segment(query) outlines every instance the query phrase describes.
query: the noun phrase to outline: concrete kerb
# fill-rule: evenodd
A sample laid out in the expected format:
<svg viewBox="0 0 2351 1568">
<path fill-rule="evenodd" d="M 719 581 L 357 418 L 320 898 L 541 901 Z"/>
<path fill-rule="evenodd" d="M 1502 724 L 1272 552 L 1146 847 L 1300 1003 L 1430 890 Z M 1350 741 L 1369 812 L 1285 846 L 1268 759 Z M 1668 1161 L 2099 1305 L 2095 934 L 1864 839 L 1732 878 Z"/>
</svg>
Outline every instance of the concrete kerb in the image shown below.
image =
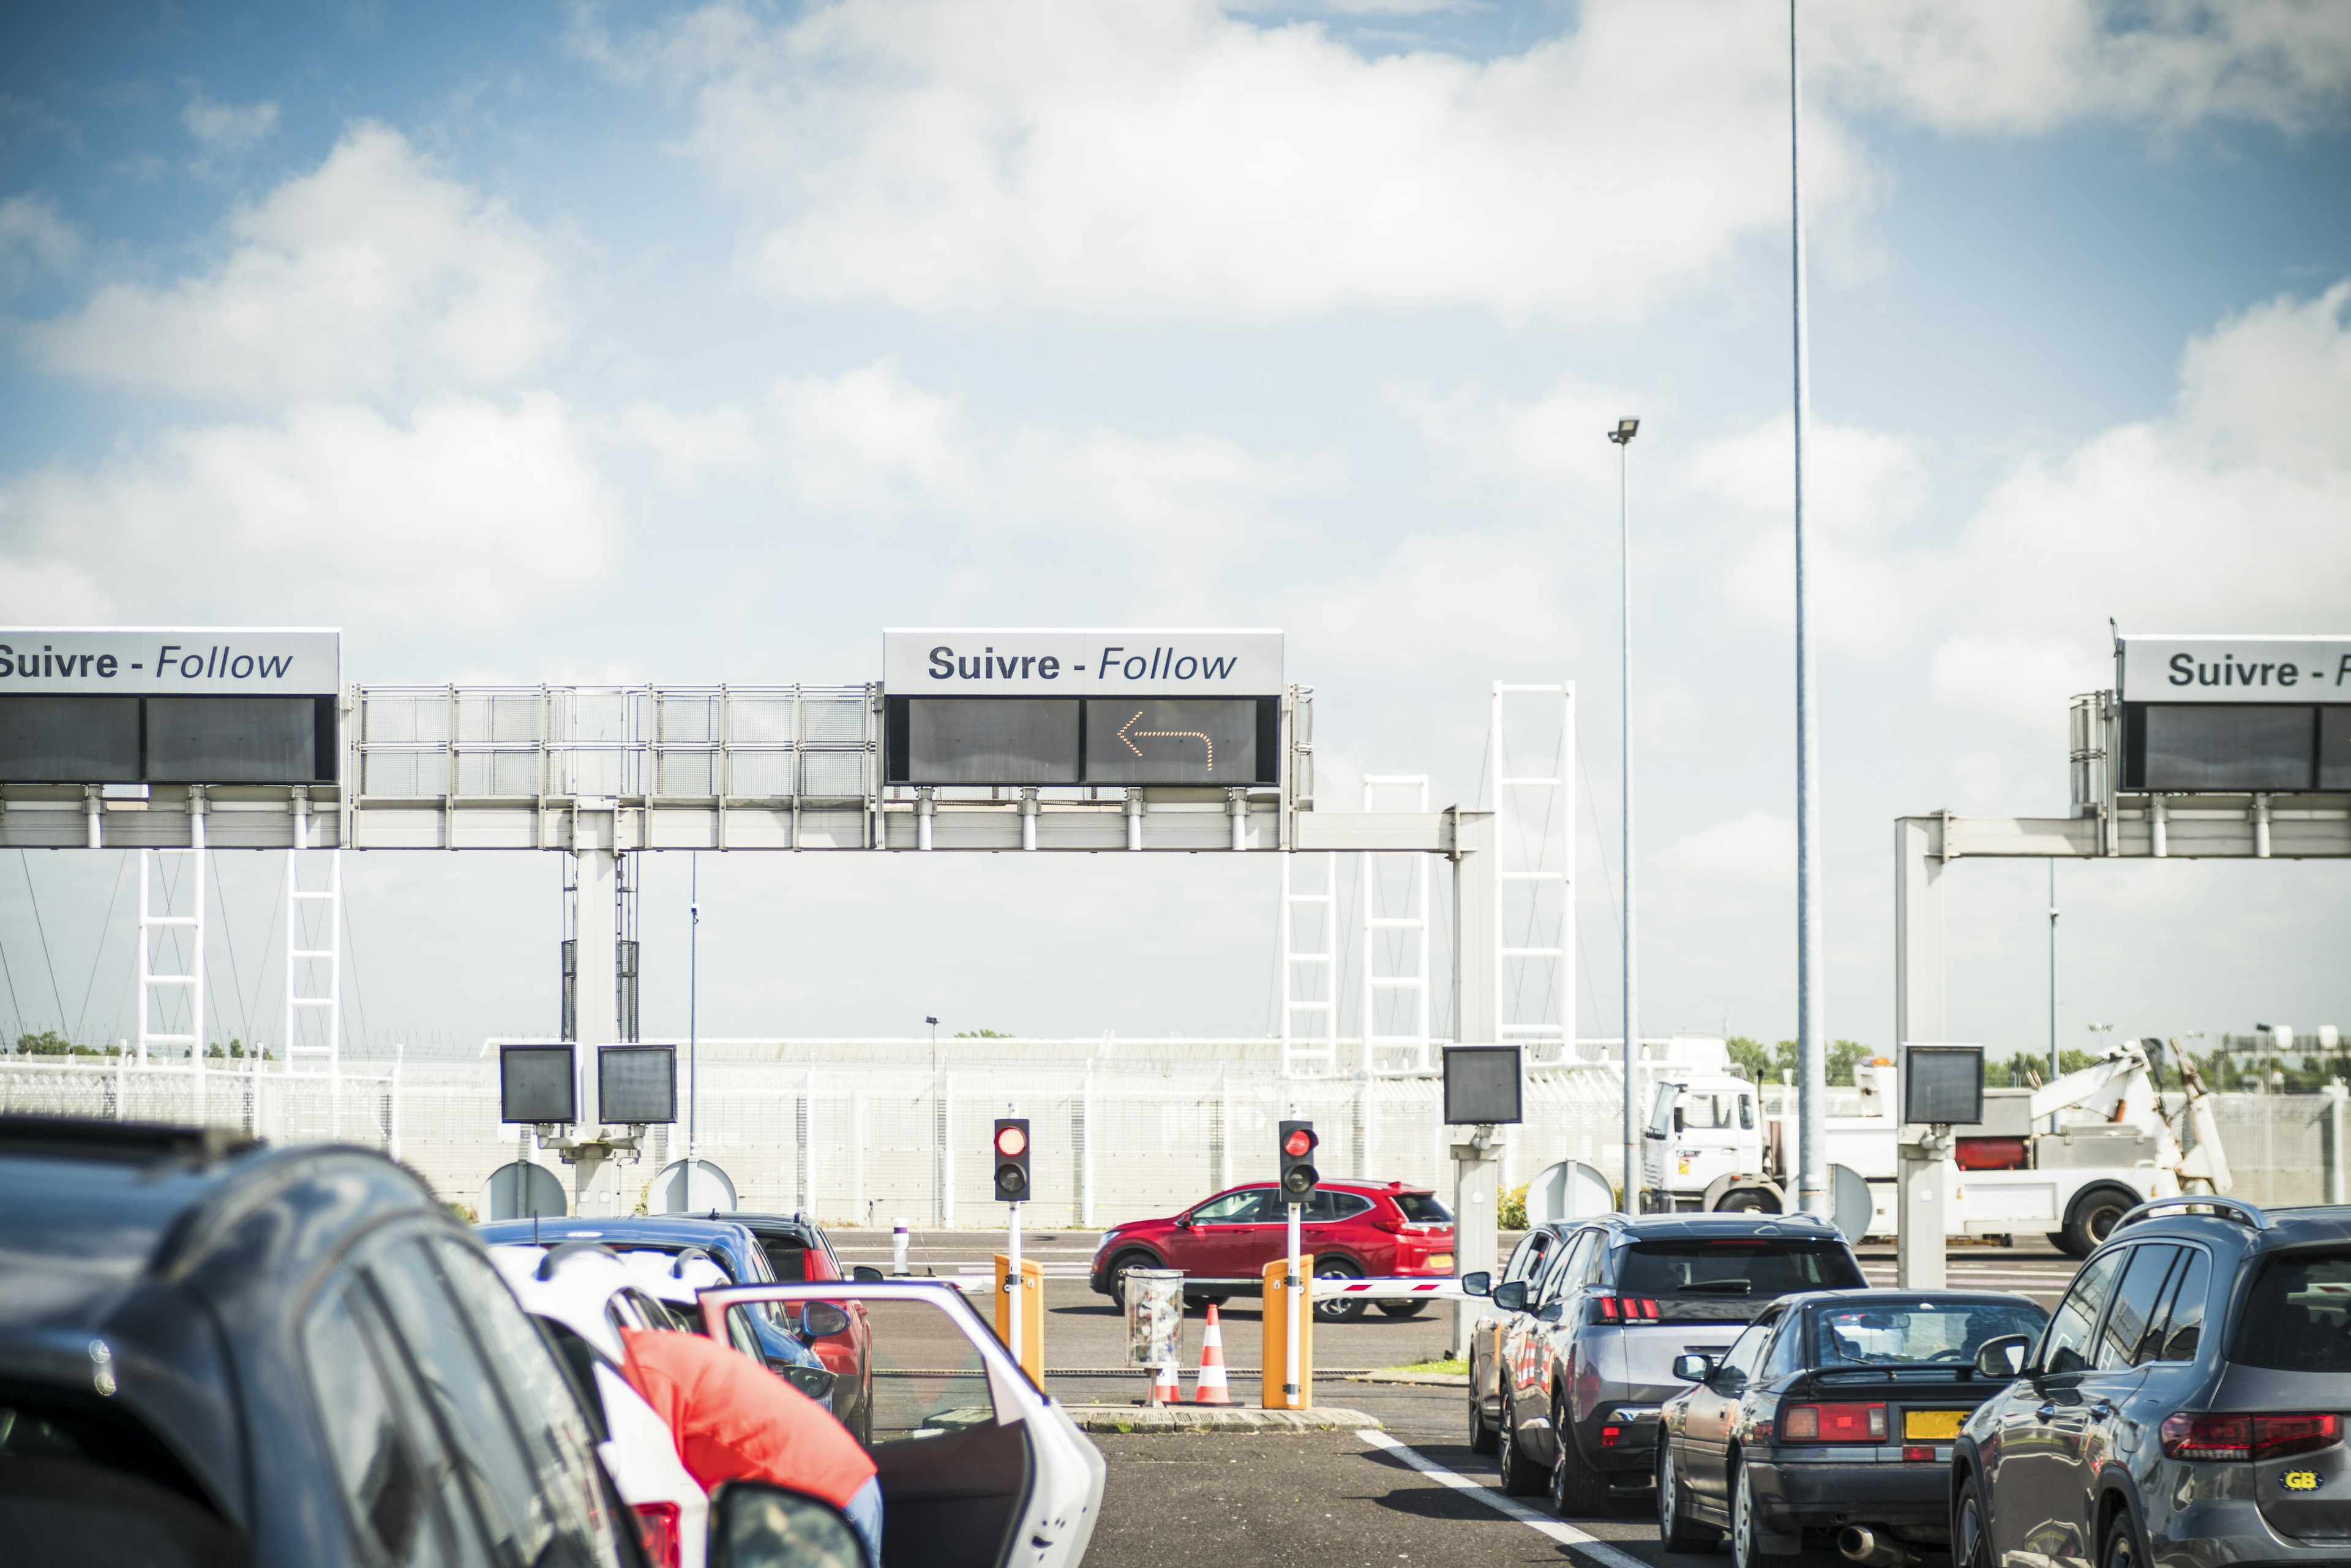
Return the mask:
<svg viewBox="0 0 2351 1568">
<path fill-rule="evenodd" d="M 1064 1406 L 1066 1412 L 1085 1431 L 1116 1433 L 1231 1432 L 1279 1433 L 1383 1428 L 1377 1417 L 1336 1406 L 1302 1410 L 1272 1410 L 1236 1406 L 1161 1406 L 1095 1404 Z"/>
<path fill-rule="evenodd" d="M 1373 1371 L 1363 1373 L 1336 1375 L 1323 1374 L 1327 1377 L 1339 1375 L 1344 1380 L 1365 1384 L 1462 1388 L 1469 1386 L 1468 1374 Z"/>
</svg>

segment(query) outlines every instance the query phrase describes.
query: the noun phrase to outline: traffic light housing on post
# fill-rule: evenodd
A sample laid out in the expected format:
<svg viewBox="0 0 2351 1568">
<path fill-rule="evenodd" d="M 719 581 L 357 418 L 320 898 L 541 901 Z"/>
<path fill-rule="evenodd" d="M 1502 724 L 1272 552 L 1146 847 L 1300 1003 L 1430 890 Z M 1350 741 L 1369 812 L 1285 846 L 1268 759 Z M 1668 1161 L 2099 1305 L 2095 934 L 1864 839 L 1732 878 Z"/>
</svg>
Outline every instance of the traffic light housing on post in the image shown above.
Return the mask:
<svg viewBox="0 0 2351 1568">
<path fill-rule="evenodd" d="M 1310 1121 L 1284 1121 L 1280 1124 L 1280 1188 L 1285 1204 L 1302 1204 L 1311 1194 L 1321 1179 L 1311 1159 L 1319 1142 Z"/>
<path fill-rule="evenodd" d="M 1030 1194 L 1029 1165 L 1030 1159 L 1029 1124 L 1027 1118 L 998 1118 L 995 1123 L 993 1147 L 995 1197 L 999 1202 L 1017 1203 L 1026 1201 Z"/>
</svg>

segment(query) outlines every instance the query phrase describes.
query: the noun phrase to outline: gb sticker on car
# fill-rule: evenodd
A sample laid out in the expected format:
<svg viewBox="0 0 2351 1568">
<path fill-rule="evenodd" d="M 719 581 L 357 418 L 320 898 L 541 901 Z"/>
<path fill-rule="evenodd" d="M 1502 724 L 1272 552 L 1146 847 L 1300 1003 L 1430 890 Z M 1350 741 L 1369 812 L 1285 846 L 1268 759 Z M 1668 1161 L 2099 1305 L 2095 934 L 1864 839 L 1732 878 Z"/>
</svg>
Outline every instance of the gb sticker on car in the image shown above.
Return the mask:
<svg viewBox="0 0 2351 1568">
<path fill-rule="evenodd" d="M 2281 1477 L 2283 1489 L 2290 1491 L 2310 1491 L 2318 1489 L 2319 1479 L 2315 1471 L 2304 1469 L 2285 1471 Z"/>
</svg>

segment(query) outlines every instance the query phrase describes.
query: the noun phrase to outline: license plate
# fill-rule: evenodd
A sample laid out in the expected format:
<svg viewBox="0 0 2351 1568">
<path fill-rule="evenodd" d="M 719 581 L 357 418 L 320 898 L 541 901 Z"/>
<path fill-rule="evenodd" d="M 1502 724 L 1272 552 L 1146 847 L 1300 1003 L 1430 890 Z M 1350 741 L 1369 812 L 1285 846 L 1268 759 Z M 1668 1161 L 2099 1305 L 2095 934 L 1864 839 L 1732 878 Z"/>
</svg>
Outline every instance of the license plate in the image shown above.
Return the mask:
<svg viewBox="0 0 2351 1568">
<path fill-rule="evenodd" d="M 1455 1260 L 1451 1254 L 1432 1254 L 1427 1260 L 1430 1268 L 1439 1270 L 1448 1270 L 1452 1269 Z"/>
<path fill-rule="evenodd" d="M 1911 1441 L 1938 1441 L 1954 1438 L 1970 1412 L 1966 1410 L 1908 1410 L 1904 1416 L 1904 1437 Z"/>
</svg>

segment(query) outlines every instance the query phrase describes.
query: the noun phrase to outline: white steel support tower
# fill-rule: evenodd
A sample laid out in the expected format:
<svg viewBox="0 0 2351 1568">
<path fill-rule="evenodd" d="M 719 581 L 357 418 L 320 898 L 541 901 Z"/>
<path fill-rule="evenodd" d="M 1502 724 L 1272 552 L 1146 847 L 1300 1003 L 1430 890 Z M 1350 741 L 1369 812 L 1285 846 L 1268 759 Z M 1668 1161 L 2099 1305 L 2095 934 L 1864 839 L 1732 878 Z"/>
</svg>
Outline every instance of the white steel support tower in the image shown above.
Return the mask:
<svg viewBox="0 0 2351 1568">
<path fill-rule="evenodd" d="M 191 1060 L 193 1114 L 201 1119 L 204 1098 L 203 1024 L 204 1002 L 204 813 L 191 813 L 193 845 L 183 848 L 152 848 L 141 850 L 138 946 L 138 1058 L 144 1064 L 158 1046 L 186 1046 Z M 187 930 L 192 939 L 184 973 L 156 970 L 155 934 Z M 172 886 L 156 880 L 166 864 L 165 857 L 184 857 L 191 871 L 178 890 L 188 897 L 193 914 L 172 915 Z M 186 1032 L 159 1030 L 163 993 L 183 993 L 188 1006 Z"/>
<path fill-rule="evenodd" d="M 1324 873 L 1321 892 L 1301 892 L 1294 880 L 1295 853 L 1282 852 L 1276 857 L 1280 866 L 1280 960 L 1281 1073 L 1285 1076 L 1334 1071 L 1337 1053 L 1337 940 L 1336 853 L 1321 856 Z M 1311 918 L 1319 941 L 1311 949 L 1300 947 L 1299 910 L 1320 911 Z M 1301 997 L 1299 987 L 1301 970 L 1310 979 L 1310 988 L 1320 995 Z M 1313 1028 L 1311 1035 L 1302 1034 L 1298 1026 L 1301 1013 Z M 1320 986 L 1311 985 L 1311 976 L 1321 974 Z"/>
<path fill-rule="evenodd" d="M 1424 854 L 1365 852 L 1361 859 L 1364 956 L 1364 985 L 1361 1007 L 1362 1071 L 1368 1075 L 1423 1072 L 1431 1067 L 1430 857 Z M 1394 808 L 1425 813 L 1428 809 L 1428 780 L 1426 775 L 1365 775 L 1364 810 L 1375 811 L 1384 795 Z M 1402 914 L 1383 913 L 1384 873 L 1399 859 L 1409 880 Z M 1389 1017 L 1402 1016 L 1402 1032 L 1380 1032 L 1382 993 L 1402 1004 L 1386 1009 Z M 1383 956 L 1408 966 L 1392 973 L 1380 972 Z"/>
<path fill-rule="evenodd" d="M 1523 1044 L 1529 1064 L 1562 1063 L 1572 1058 L 1575 1011 L 1573 952 L 1574 740 L 1573 685 L 1495 683 L 1492 689 L 1489 763 L 1497 861 L 1493 889 L 1496 944 L 1492 982 L 1496 1042 Z M 1510 697 L 1556 697 L 1556 736 L 1541 735 L 1551 755 L 1538 765 L 1514 760 L 1505 723 Z M 1521 713 L 1521 728 L 1534 716 Z"/>
<path fill-rule="evenodd" d="M 339 1124 L 340 1014 L 340 958 L 341 872 L 340 849 L 315 851 L 297 848 L 287 852 L 286 986 L 283 1027 L 289 1069 L 306 1060 L 322 1063 L 330 1081 L 330 1103 Z M 325 861 L 323 885 L 305 885 L 302 866 Z"/>
</svg>

